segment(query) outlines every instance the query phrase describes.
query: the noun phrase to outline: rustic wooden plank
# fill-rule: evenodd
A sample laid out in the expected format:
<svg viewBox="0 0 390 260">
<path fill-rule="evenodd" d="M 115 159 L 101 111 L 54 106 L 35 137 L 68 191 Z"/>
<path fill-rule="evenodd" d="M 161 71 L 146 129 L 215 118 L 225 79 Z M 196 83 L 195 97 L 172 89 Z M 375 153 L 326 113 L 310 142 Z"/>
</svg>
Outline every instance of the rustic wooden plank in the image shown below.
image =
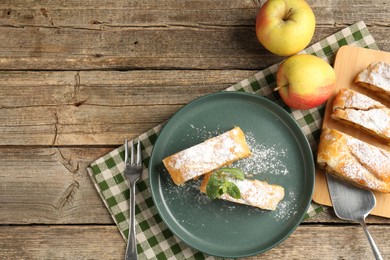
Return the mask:
<svg viewBox="0 0 390 260">
<path fill-rule="evenodd" d="M 239 81 L 256 73 L 256 70 L 207 70 L 203 71 L 195 70 L 135 70 L 131 71 L 42 71 L 38 72 L 24 71 L 5 71 L 0 74 L 0 108 L 39 107 L 69 105 L 79 106 L 84 105 L 109 106 L 134 105 L 169 105 L 184 104 L 205 93 L 214 92 L 224 89 Z"/>
<path fill-rule="evenodd" d="M 87 125 L 94 124 L 98 119 L 98 124 L 125 124 L 137 122 L 153 122 L 157 123 L 165 120 L 177 110 L 182 105 L 146 105 L 141 107 L 137 106 L 129 106 L 127 107 L 122 104 L 105 105 L 103 109 L 99 109 L 100 105 L 91 105 L 85 104 L 80 106 L 38 107 L 29 107 L 3 108 L 1 118 L 2 121 L 7 122 L 6 125 L 11 127 L 21 125 L 45 125 L 49 124 L 54 125 L 65 125 L 80 124 Z M 153 111 L 158 111 L 158 113 L 153 113 Z"/>
<path fill-rule="evenodd" d="M 300 259 L 304 258 L 311 259 L 374 259 L 370 246 L 367 239 L 364 234 L 363 230 L 359 225 L 351 226 L 332 226 L 301 225 L 297 229 L 288 239 L 279 246 L 269 251 L 262 255 L 256 256 L 248 259 Z M 382 239 L 388 236 L 386 233 L 390 227 L 386 226 L 370 226 L 369 229 L 385 260 L 390 254 L 389 248 L 387 242 Z"/>
<path fill-rule="evenodd" d="M 37 1 L 28 3 L 18 0 L 16 1 L 1 1 L 0 8 L 6 25 L 15 26 L 25 25 L 46 26 L 73 26 L 77 28 L 98 28 L 102 25 L 109 26 L 136 26 L 145 27 L 150 26 L 191 25 L 195 24 L 213 26 L 223 26 L 252 25 L 260 5 L 266 1 L 250 0 L 237 1 L 231 0 L 216 0 L 212 2 L 204 1 L 192 1 L 164 0 L 164 5 L 159 1 L 102 1 L 98 0 L 86 1 L 63 1 L 59 0 L 47 2 Z M 388 24 L 388 16 L 387 3 L 380 1 L 372 1 L 356 0 L 352 6 L 348 0 L 342 0 L 335 2 L 308 0 L 316 16 L 318 25 L 329 24 L 348 24 L 363 18 L 359 14 L 364 13 L 364 18 L 367 23 L 379 25 Z M 346 13 L 351 14 L 346 17 Z"/>
<path fill-rule="evenodd" d="M 0 128 L 4 133 L 1 138 L 3 145 L 71 145 L 94 144 L 117 144 L 122 143 L 125 138 L 132 138 L 165 121 L 179 109 L 182 105 L 163 106 L 146 106 L 141 107 L 129 106 L 124 108 L 121 106 L 108 106 L 104 107 L 85 105 L 78 107 L 71 106 L 51 107 L 21 108 L 13 109 L 2 109 L 0 120 L 5 123 Z"/>
<path fill-rule="evenodd" d="M 132 138 L 152 128 L 166 120 L 183 105 L 200 96 L 222 90 L 251 75 L 257 71 L 236 70 L 232 71 L 217 70 L 195 71 L 163 71 L 143 70 L 122 72 L 116 71 L 82 71 L 50 72 L 46 71 L 38 72 L 18 71 L 2 72 L 0 76 L 0 145 L 72 145 L 121 144 L 125 138 Z"/>
<path fill-rule="evenodd" d="M 15 226 L 11 227 L 5 226 L 0 226 L 0 258 L 3 259 L 120 259 L 124 258 L 125 242 L 114 226 L 96 226 L 93 225 L 89 226 Z"/>
<path fill-rule="evenodd" d="M 112 150 L 114 148 L 103 148 L 91 149 L 87 148 L 79 149 L 66 148 L 2 147 L 0 151 L 0 163 L 1 167 L 0 174 L 1 181 L 0 186 L 0 224 L 20 224 L 43 223 L 49 224 L 70 223 L 112 223 L 112 219 L 95 189 L 86 171 L 86 167 L 94 160 Z"/>
<path fill-rule="evenodd" d="M 123 259 L 126 245 L 115 226 L 79 226 L 0 226 L 0 258 L 9 259 L 96 259 L 96 255 L 101 259 Z M 250 260 L 261 259 L 311 259 L 374 259 L 370 246 L 361 227 L 357 225 L 344 226 L 300 225 L 293 234 L 278 246 L 263 254 L 244 259 Z M 390 226 L 381 226 L 369 226 L 369 230 L 376 241 L 384 259 L 390 258 L 390 249 L 386 244 L 390 237 Z"/>
<path fill-rule="evenodd" d="M 115 69 L 120 70 L 143 69 L 240 69 L 262 69 L 282 60 L 282 58 L 267 52 L 257 41 L 254 35 L 254 28 L 239 28 L 231 27 L 207 30 L 193 29 L 142 30 L 124 29 L 99 31 L 95 30 L 81 30 L 65 28 L 21 28 L 8 27 L 0 29 L 0 33 L 3 37 L 0 43 L 0 70 L 66 70 Z M 386 28 L 380 27 L 371 27 L 370 31 L 382 49 L 388 51 L 389 40 L 386 34 Z M 322 28 L 318 26 L 313 42 L 320 40 L 344 28 L 346 24 Z"/>
<path fill-rule="evenodd" d="M 90 1 L 88 6 L 77 1 L 65 5 L 60 2 L 39 4 L 35 3 L 31 7 L 18 1 L 14 3 L 7 2 L 0 6 L 0 30 L 2 41 L 0 41 L 0 69 L 5 70 L 30 69 L 35 70 L 44 70 L 123 69 L 121 70 L 150 68 L 159 69 L 176 68 L 185 69 L 257 69 L 264 68 L 282 59 L 264 50 L 255 37 L 254 24 L 258 8 L 252 0 L 240 1 L 223 1 L 194 1 L 183 3 L 179 1 L 168 1 L 163 6 L 153 1 L 129 3 L 121 2 L 107 6 L 101 1 Z M 348 0 L 331 2 L 327 1 L 309 1 L 316 15 L 318 25 L 313 42 L 323 38 L 363 18 L 381 48 L 388 51 L 389 41 L 386 31 L 389 25 L 390 15 L 384 2 L 374 3 L 360 0 L 351 5 Z"/>
<path fill-rule="evenodd" d="M 155 0 L 143 0 L 145 1 L 136 0 L 130 2 L 126 0 L 106 0 L 108 1 L 94 0 L 83 1 L 81 0 L 70 0 L 65 2 L 60 0 L 46 1 L 33 1 L 29 0 L 27 4 L 33 8 L 39 8 L 43 7 L 52 8 L 79 8 L 88 9 L 92 7 L 98 9 L 105 9 L 140 8 L 153 10 L 158 9 L 182 9 L 186 8 L 209 9 L 217 8 L 222 9 L 223 7 L 228 8 L 237 8 L 245 6 L 253 7 L 257 4 L 251 0 L 245 0 L 238 2 L 231 0 L 216 0 L 211 4 L 206 6 L 205 1 L 194 0 L 185 2 L 174 0 L 164 0 L 165 6 L 161 5 L 161 1 Z M 3 0 L 0 4 L 2 6 L 20 8 L 26 8 L 26 1 L 20 0 Z"/>
</svg>

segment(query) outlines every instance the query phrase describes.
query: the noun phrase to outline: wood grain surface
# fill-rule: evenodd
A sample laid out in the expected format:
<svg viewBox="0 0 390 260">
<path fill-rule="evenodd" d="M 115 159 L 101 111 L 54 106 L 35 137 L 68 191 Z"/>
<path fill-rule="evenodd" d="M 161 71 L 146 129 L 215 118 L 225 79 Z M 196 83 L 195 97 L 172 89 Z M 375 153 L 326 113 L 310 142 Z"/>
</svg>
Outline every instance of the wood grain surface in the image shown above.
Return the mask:
<svg viewBox="0 0 390 260">
<path fill-rule="evenodd" d="M 255 18 L 260 5 L 255 0 L 163 0 L 132 0 L 55 0 L 51 1 L 1 0 L 0 6 L 0 259 L 123 259 L 126 245 L 93 186 L 85 168 L 90 163 L 122 143 L 125 138 L 132 138 L 165 121 L 185 104 L 197 97 L 224 89 L 283 59 L 266 51 L 255 38 Z M 331 209 L 307 220 L 282 244 L 266 253 L 246 259 L 373 259 L 370 247 L 360 226 L 337 219 Z M 390 5 L 388 1 L 346 0 L 332 1 L 308 0 L 316 16 L 317 25 L 312 43 L 316 42 L 360 20 L 364 21 L 382 51 L 390 51 L 389 29 L 390 25 Z M 385 259 L 389 258 L 390 219 L 372 216 L 368 220 L 369 228 Z"/>
</svg>

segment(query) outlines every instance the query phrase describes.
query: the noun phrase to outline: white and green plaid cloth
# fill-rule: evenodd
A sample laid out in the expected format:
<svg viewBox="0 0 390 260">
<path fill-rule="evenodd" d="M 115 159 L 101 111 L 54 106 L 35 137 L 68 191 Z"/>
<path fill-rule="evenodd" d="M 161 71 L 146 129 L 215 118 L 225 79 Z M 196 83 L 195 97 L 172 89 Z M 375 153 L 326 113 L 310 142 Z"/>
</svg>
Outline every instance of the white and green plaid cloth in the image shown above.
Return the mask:
<svg viewBox="0 0 390 260">
<path fill-rule="evenodd" d="M 138 137 L 142 143 L 143 164 L 145 168 L 141 182 L 137 182 L 136 201 L 136 217 L 137 247 L 140 259 L 215 259 L 214 257 L 206 255 L 190 247 L 178 239 L 165 225 L 154 206 L 149 187 L 147 168 L 152 149 L 162 125 L 159 125 Z M 106 155 L 98 159 L 88 167 L 88 171 L 98 192 L 118 227 L 123 238 L 127 241 L 128 231 L 129 209 L 129 189 L 123 173 L 124 169 L 124 146 L 120 146 Z M 242 91 L 257 94 L 269 98 L 284 107 L 296 120 L 309 141 L 314 152 L 315 151 L 320 134 L 325 105 L 309 110 L 292 110 L 285 106 L 273 89 L 276 85 L 275 76 L 279 64 L 275 64 L 228 88 L 227 91 Z M 333 65 L 336 52 L 342 45 L 353 45 L 366 48 L 378 49 L 364 22 L 361 21 L 348 27 L 305 49 L 302 53 L 312 54 L 322 58 Z M 324 207 L 312 202 L 305 216 L 306 219 L 323 211 Z"/>
</svg>

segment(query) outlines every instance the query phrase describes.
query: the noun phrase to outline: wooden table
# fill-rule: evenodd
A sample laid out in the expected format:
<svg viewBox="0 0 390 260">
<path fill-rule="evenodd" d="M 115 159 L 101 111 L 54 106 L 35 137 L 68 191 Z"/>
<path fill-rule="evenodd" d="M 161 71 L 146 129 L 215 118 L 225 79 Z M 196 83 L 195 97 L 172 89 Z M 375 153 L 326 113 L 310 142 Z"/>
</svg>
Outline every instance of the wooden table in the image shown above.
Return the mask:
<svg viewBox="0 0 390 260">
<path fill-rule="evenodd" d="M 201 0 L 193 1 L 171 0 L 161 1 L 109 0 L 69 1 L 59 0 L 47 1 L 1 0 L 0 5 L 0 242 L 0 259 L 123 259 L 125 244 L 85 169 L 91 162 L 120 145 L 125 138 L 133 138 L 164 121 L 184 105 L 197 97 L 224 89 L 283 59 L 266 51 L 257 41 L 254 30 L 255 20 L 259 5 L 251 0 Z M 373 259 L 371 249 L 360 226 L 338 220 L 330 210 L 302 223 L 292 235 L 279 246 L 263 254 L 249 259 Z M 361 20 L 365 22 L 381 50 L 390 51 L 390 2 L 381 0 L 331 1 L 309 0 L 318 21 L 313 43 L 349 25 Z M 390 257 L 390 219 L 369 216 L 369 228 L 385 259 Z"/>
</svg>

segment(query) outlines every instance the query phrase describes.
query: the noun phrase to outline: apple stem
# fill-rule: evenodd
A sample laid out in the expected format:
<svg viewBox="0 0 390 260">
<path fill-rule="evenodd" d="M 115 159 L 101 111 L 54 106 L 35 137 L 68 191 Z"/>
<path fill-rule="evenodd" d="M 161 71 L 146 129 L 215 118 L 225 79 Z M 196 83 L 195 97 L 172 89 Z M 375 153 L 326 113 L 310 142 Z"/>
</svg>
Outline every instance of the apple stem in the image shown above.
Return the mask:
<svg viewBox="0 0 390 260">
<path fill-rule="evenodd" d="M 283 18 L 283 21 L 287 21 L 289 18 L 293 10 L 292 8 L 289 8 L 288 12 L 286 14 Z"/>
<path fill-rule="evenodd" d="M 279 90 L 282 86 L 279 86 L 275 88 L 274 89 L 275 92 Z"/>
</svg>

